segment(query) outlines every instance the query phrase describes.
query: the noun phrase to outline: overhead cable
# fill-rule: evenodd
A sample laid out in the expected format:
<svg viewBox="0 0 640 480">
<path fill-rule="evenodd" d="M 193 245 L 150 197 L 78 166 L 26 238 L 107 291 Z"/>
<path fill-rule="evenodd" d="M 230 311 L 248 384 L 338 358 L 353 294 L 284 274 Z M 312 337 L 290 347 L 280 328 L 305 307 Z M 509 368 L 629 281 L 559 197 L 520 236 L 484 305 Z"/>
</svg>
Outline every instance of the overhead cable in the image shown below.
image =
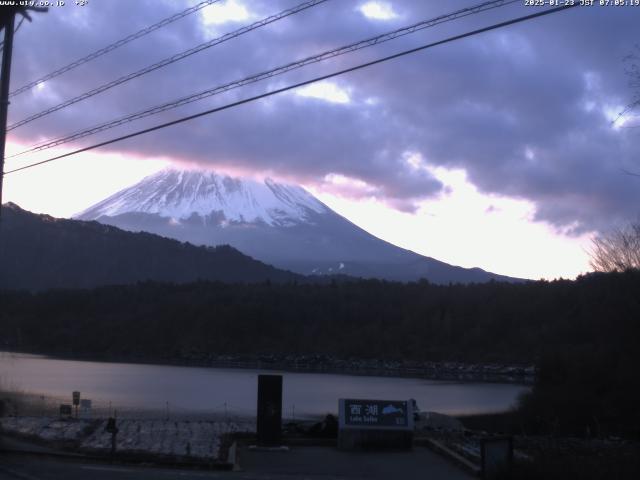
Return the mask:
<svg viewBox="0 0 640 480">
<path fill-rule="evenodd" d="M 219 112 L 275 95 L 362 69 L 448 43 L 479 34 L 537 18 L 573 8 L 580 4 L 574 3 L 539 11 L 535 13 L 519 17 L 468 32 L 414 48 L 335 72 L 291 85 L 201 112 L 108 140 L 85 147 L 60 155 L 7 171 L 5 175 L 21 171 L 98 148 L 189 121 L 198 118 Z"/>
<path fill-rule="evenodd" d="M 30 116 L 7 127 L 7 132 L 40 118 L 89 98 L 134 79 L 169 65 L 204 50 L 220 44 L 264 26 L 328 1 L 329 0 L 309 0 L 294 7 L 285 10 L 277 14 L 273 15 L 229 33 L 198 45 L 192 48 L 164 59 L 135 72 L 126 75 L 88 91 L 80 95 L 56 105 Z"/>
<path fill-rule="evenodd" d="M 38 85 L 72 70 L 80 66 L 112 51 L 122 46 L 170 24 L 200 10 L 222 0 L 205 0 L 192 7 L 186 9 L 161 21 L 140 30 L 85 56 L 43 76 L 20 87 L 10 93 L 10 97 L 18 95 Z"/>
<path fill-rule="evenodd" d="M 318 54 L 259 73 L 171 101 L 75 132 L 71 134 L 51 140 L 46 140 L 8 158 L 16 157 L 27 153 L 45 150 L 101 132 L 137 120 L 204 99 L 216 95 L 298 69 L 310 64 L 316 63 L 389 41 L 427 28 L 492 9 L 518 2 L 520 0 L 495 0 L 486 2 L 427 20 L 405 27 Z"/>
</svg>

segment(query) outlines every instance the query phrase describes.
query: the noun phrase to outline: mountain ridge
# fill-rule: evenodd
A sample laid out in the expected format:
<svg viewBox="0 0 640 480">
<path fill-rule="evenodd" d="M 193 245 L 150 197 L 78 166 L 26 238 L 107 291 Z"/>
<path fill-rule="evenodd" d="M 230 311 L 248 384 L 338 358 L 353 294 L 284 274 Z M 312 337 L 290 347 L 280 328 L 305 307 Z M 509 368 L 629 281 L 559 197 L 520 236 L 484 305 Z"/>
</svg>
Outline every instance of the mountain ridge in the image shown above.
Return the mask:
<svg viewBox="0 0 640 480">
<path fill-rule="evenodd" d="M 332 210 L 301 187 L 278 183 L 269 179 L 262 182 L 219 175 L 209 171 L 164 169 L 119 192 L 78 214 L 74 218 L 98 221 L 131 231 L 147 231 L 166 237 L 201 245 L 229 244 L 251 257 L 303 275 L 329 275 L 337 273 L 358 277 L 402 281 L 415 281 L 423 278 L 436 283 L 466 283 L 492 281 L 522 281 L 476 268 L 458 267 L 396 246 L 372 235 Z"/>
<path fill-rule="evenodd" d="M 204 280 L 231 283 L 290 282 L 305 281 L 303 276 L 276 268 L 253 259 L 227 245 L 213 247 L 197 246 L 145 232 L 134 233 L 97 222 L 55 218 L 48 215 L 31 213 L 12 203 L 8 203 L 3 206 L 3 213 L 0 236 L 0 289 L 44 290 L 54 288 L 89 288 L 105 285 L 131 284 L 150 280 L 163 282 L 182 283 Z"/>
</svg>

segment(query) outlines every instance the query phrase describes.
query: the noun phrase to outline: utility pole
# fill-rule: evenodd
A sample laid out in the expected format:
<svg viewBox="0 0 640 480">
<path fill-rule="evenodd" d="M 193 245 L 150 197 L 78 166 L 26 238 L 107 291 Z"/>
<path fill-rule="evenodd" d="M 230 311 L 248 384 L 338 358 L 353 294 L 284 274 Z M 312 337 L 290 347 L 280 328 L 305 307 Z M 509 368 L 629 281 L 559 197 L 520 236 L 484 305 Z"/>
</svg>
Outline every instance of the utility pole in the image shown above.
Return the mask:
<svg viewBox="0 0 640 480">
<path fill-rule="evenodd" d="M 8 113 L 10 80 L 15 18 L 17 14 L 21 14 L 25 19 L 32 21 L 28 11 L 43 12 L 47 12 L 49 8 L 37 7 L 13 6 L 0 7 L 0 28 L 4 28 L 4 38 L 2 56 L 2 61 L 0 83 L 0 220 L 2 212 L 2 198 L 4 174 L 4 167 L 7 119 Z"/>
<path fill-rule="evenodd" d="M 2 195 L 4 175 L 4 165 L 6 137 L 7 118 L 9 101 L 9 93 L 10 79 L 15 17 L 16 13 L 13 8 L 6 12 L 6 16 L 3 15 L 4 40 L 2 56 L 2 62 L 0 82 L 0 219 L 2 210 Z"/>
</svg>

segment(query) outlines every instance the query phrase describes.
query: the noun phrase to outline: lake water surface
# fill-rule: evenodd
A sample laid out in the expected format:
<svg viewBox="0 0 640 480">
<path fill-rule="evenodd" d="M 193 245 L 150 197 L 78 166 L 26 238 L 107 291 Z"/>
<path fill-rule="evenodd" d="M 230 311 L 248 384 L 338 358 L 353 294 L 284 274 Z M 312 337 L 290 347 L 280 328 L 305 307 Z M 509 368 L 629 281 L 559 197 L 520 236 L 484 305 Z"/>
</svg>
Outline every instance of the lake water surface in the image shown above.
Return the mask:
<svg viewBox="0 0 640 480">
<path fill-rule="evenodd" d="M 238 416 L 255 415 L 257 392 L 257 376 L 261 373 L 278 373 L 283 375 L 283 417 L 315 416 L 337 411 L 338 398 L 360 398 L 398 400 L 414 398 L 422 411 L 434 411 L 450 414 L 468 414 L 508 410 L 520 394 L 530 388 L 524 385 L 439 381 L 420 379 L 332 374 L 279 372 L 263 370 L 210 368 L 65 360 L 29 355 L 0 352 L 0 387 L 62 399 L 70 403 L 72 390 L 79 390 L 84 398 L 91 398 L 96 406 L 110 404 L 119 411 L 166 410 L 197 415 L 227 411 Z"/>
</svg>

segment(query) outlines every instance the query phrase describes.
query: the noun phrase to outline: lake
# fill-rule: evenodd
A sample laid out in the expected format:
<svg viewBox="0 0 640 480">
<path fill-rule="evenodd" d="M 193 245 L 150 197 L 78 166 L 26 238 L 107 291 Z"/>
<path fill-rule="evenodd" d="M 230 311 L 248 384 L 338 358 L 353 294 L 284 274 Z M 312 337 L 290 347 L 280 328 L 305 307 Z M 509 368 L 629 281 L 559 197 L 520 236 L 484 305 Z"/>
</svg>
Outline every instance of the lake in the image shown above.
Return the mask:
<svg viewBox="0 0 640 480">
<path fill-rule="evenodd" d="M 434 411 L 449 414 L 467 414 L 504 411 L 510 407 L 521 393 L 528 391 L 530 387 L 524 385 L 426 380 L 421 379 L 315 373 L 301 373 L 248 369 L 211 368 L 64 360 L 41 356 L 0 352 L 0 387 L 50 397 L 71 404 L 71 391 L 80 391 L 83 398 L 91 398 L 95 407 L 113 408 L 122 414 L 145 411 L 161 411 L 167 414 L 190 414 L 196 416 L 225 413 L 241 416 L 255 416 L 257 392 L 257 376 L 261 373 L 277 373 L 283 375 L 283 414 L 285 418 L 314 416 L 337 412 L 338 398 L 363 398 L 393 400 L 415 398 L 421 411 Z"/>
</svg>

